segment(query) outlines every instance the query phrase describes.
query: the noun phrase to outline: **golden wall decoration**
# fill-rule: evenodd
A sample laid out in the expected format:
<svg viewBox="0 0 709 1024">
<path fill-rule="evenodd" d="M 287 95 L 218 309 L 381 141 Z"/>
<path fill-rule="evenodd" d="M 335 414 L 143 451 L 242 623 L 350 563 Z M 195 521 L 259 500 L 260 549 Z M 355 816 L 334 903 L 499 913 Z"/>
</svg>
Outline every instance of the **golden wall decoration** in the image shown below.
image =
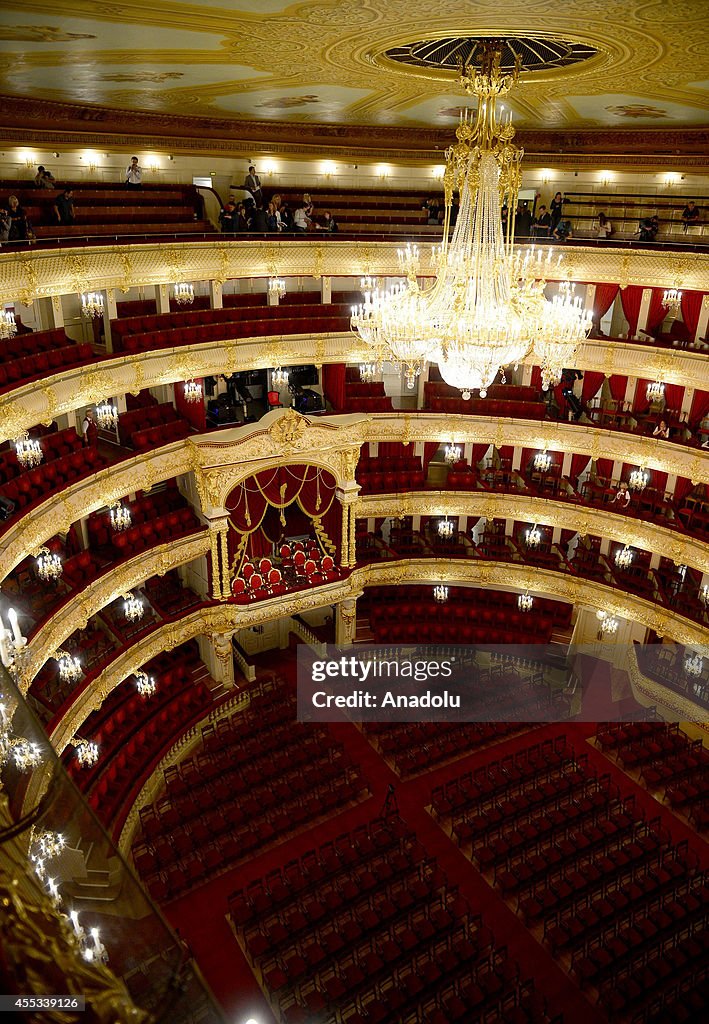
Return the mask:
<svg viewBox="0 0 709 1024">
<path fill-rule="evenodd" d="M 38 298 L 75 293 L 80 282 L 85 290 L 120 289 L 126 285 L 126 261 L 129 261 L 132 288 L 184 281 L 222 280 L 226 269 L 229 278 L 322 277 L 400 276 L 396 242 L 363 242 L 328 239 L 326 247 L 304 239 L 273 240 L 266 249 L 260 241 L 222 240 L 214 242 L 205 241 L 174 243 L 168 247 L 158 242 L 122 246 L 120 255 L 116 247 L 87 246 L 74 249 L 38 249 L 18 259 L 15 253 L 0 252 L 0 302 L 30 302 Z M 606 282 L 642 285 L 648 287 L 674 287 L 704 291 L 709 290 L 709 254 L 696 252 L 671 253 L 643 249 L 623 250 L 579 245 L 567 250 L 559 271 L 561 279 L 583 282 Z M 426 266 L 432 245 L 421 241 L 422 265 Z"/>
</svg>

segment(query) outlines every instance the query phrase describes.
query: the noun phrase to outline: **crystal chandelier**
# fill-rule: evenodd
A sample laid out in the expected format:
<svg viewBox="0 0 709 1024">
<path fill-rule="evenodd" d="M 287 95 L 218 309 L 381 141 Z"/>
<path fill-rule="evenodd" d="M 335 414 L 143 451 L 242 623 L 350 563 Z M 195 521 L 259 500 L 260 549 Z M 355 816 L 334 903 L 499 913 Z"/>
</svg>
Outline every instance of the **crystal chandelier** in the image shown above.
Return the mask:
<svg viewBox="0 0 709 1024">
<path fill-rule="evenodd" d="M 7 339 L 14 336 L 17 332 L 17 327 L 13 310 L 5 308 L 0 314 L 0 339 Z"/>
<path fill-rule="evenodd" d="M 45 830 L 35 832 L 33 826 L 30 833 L 29 856 L 35 862 L 39 860 L 44 861 L 52 859 L 60 854 L 66 848 L 66 839 L 61 833 Z"/>
<path fill-rule="evenodd" d="M 616 551 L 614 560 L 617 567 L 623 569 L 629 568 L 633 560 L 633 550 L 626 544 L 623 548 Z"/>
<path fill-rule="evenodd" d="M 131 592 L 129 592 L 123 595 L 124 607 L 124 615 L 127 620 L 132 623 L 141 619 L 144 614 L 144 608 L 142 600 Z"/>
<path fill-rule="evenodd" d="M 36 556 L 36 570 L 39 577 L 45 581 L 56 580 L 62 575 L 62 564 L 60 556 L 46 547 L 42 547 L 38 552 Z"/>
<path fill-rule="evenodd" d="M 122 504 L 120 500 L 109 504 L 111 526 L 115 531 L 119 532 L 130 527 L 132 520 L 130 509 Z"/>
<path fill-rule="evenodd" d="M 193 303 L 194 299 L 194 288 L 192 284 L 183 282 L 174 284 L 174 299 L 179 306 L 189 305 Z"/>
<path fill-rule="evenodd" d="M 59 650 L 54 656 L 58 663 L 59 669 L 59 676 L 62 681 L 71 682 L 76 681 L 82 674 L 82 669 L 81 664 L 78 658 L 63 650 Z"/>
<path fill-rule="evenodd" d="M 518 595 L 518 607 L 520 611 L 525 612 L 531 611 L 535 599 L 527 592 L 523 594 Z"/>
<path fill-rule="evenodd" d="M 269 278 L 267 287 L 269 300 L 273 301 L 284 298 L 286 294 L 286 284 L 284 280 L 276 277 Z"/>
<path fill-rule="evenodd" d="M 81 294 L 82 315 L 88 319 L 97 318 L 103 316 L 104 310 L 104 300 L 102 292 L 89 292 Z"/>
<path fill-rule="evenodd" d="M 535 549 L 539 547 L 542 540 L 542 535 L 536 523 L 533 526 L 525 531 L 525 541 L 528 547 Z"/>
<path fill-rule="evenodd" d="M 90 963 L 100 962 L 104 964 L 108 963 L 109 958 L 106 950 L 100 939 L 100 929 L 91 927 L 88 934 L 79 921 L 78 911 L 72 910 L 69 914 L 69 919 L 72 925 L 74 937 L 79 947 L 80 953 L 83 959 Z"/>
<path fill-rule="evenodd" d="M 699 678 L 702 674 L 703 668 L 703 659 L 698 653 L 688 653 L 684 660 L 684 669 L 685 673 L 695 678 Z"/>
<path fill-rule="evenodd" d="M 439 537 L 446 539 L 449 539 L 453 537 L 455 530 L 455 523 L 446 516 L 444 520 L 439 520 L 437 530 Z"/>
<path fill-rule="evenodd" d="M 154 678 L 143 671 L 139 671 L 135 673 L 136 687 L 140 695 L 145 698 L 148 698 L 156 693 L 156 682 Z"/>
<path fill-rule="evenodd" d="M 375 366 L 371 363 L 362 363 L 359 367 L 360 380 L 364 383 L 369 383 L 373 381 L 375 376 Z"/>
<path fill-rule="evenodd" d="M 276 389 L 280 389 L 287 386 L 289 378 L 289 371 L 279 367 L 271 371 L 271 378 L 272 386 Z"/>
<path fill-rule="evenodd" d="M 656 403 L 660 401 L 664 398 L 665 384 L 659 380 L 648 384 L 646 390 L 646 396 L 649 402 Z"/>
<path fill-rule="evenodd" d="M 99 746 L 95 742 L 84 739 L 77 736 L 72 741 L 76 751 L 77 760 L 82 767 L 91 767 L 98 761 L 99 755 Z"/>
<path fill-rule="evenodd" d="M 668 314 L 676 319 L 679 316 L 681 309 L 682 292 L 675 289 L 669 289 L 664 291 L 663 300 L 663 306 L 668 307 Z"/>
<path fill-rule="evenodd" d="M 445 447 L 444 457 L 445 463 L 450 466 L 455 464 L 461 459 L 461 448 L 452 442 Z"/>
<path fill-rule="evenodd" d="M 352 310 L 351 328 L 379 354 L 403 365 L 410 388 L 426 359 L 437 361 L 443 380 L 460 390 L 466 400 L 476 388 L 483 398 L 500 370 L 531 355 L 541 365 L 544 388 L 559 380 L 563 366 L 572 365 L 578 345 L 590 331 L 591 319 L 570 285 L 564 285 L 550 303 L 543 294 L 551 264 L 551 249 L 546 257 L 532 246 L 522 259 L 513 252 L 514 215 L 521 179 L 522 150 L 513 143 L 515 132 L 510 120 L 497 122 L 497 99 L 507 93 L 518 79 L 519 66 L 508 76 L 500 71 L 501 43 L 483 45 L 480 70 L 462 69 L 460 82 L 478 101 L 475 122 L 465 112 L 456 131 L 457 142 L 447 151 L 444 177 L 445 209 L 442 244 L 434 253 L 435 282 L 423 291 L 419 285 L 419 253 L 414 245 L 399 253 L 400 268 L 406 282 L 393 284 L 386 292 L 364 288 L 364 303 Z M 450 240 L 453 191 L 459 191 L 460 207 Z M 501 219 L 501 197 L 506 197 L 511 214 L 505 234 Z"/>
<path fill-rule="evenodd" d="M 549 472 L 552 462 L 552 458 L 549 454 L 546 448 L 541 452 L 539 452 L 535 455 L 533 463 L 535 469 L 543 473 Z"/>
<path fill-rule="evenodd" d="M 635 469 L 630 472 L 628 480 L 629 487 L 633 490 L 638 491 L 642 491 L 647 485 L 649 481 L 649 475 L 643 466 Z"/>
<path fill-rule="evenodd" d="M 700 599 L 705 606 L 709 603 L 709 584 L 703 584 L 700 590 Z"/>
<path fill-rule="evenodd" d="M 4 623 L 0 617 L 0 660 L 4 666 L 14 674 L 18 675 L 21 669 L 23 660 L 27 650 L 27 638 L 22 635 L 17 613 L 14 608 L 9 608 L 8 615 L 10 629 L 5 628 Z"/>
<path fill-rule="evenodd" d="M 613 635 L 617 633 L 619 624 L 617 619 L 605 611 L 600 610 L 596 613 L 600 624 L 600 630 L 602 634 Z"/>
<path fill-rule="evenodd" d="M 39 441 L 35 439 L 30 438 L 28 432 L 24 431 L 14 442 L 17 461 L 25 468 L 34 468 L 42 462 L 43 454 Z"/>
<path fill-rule="evenodd" d="M 42 757 L 39 745 L 25 738 L 14 735 L 12 724 L 15 708 L 8 697 L 0 692 L 0 769 L 11 763 L 20 771 L 25 772 L 41 763 Z"/>
<path fill-rule="evenodd" d="M 96 419 L 99 427 L 104 430 L 115 429 L 118 423 L 119 416 L 117 407 L 110 402 L 106 401 L 99 404 L 96 408 Z"/>
<path fill-rule="evenodd" d="M 195 404 L 201 402 L 203 396 L 202 385 L 191 379 L 185 382 L 183 392 L 185 401 L 189 404 Z"/>
<path fill-rule="evenodd" d="M 448 602 L 449 590 L 447 586 L 439 584 L 433 587 L 433 596 L 435 601 L 440 604 Z"/>
</svg>

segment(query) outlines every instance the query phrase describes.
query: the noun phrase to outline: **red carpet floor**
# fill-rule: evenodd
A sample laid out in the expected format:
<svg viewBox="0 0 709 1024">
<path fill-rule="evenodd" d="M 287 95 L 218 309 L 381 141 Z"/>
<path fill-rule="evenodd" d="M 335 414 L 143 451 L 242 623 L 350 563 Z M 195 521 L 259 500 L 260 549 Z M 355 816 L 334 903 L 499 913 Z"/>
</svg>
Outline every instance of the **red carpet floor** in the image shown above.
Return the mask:
<svg viewBox="0 0 709 1024">
<path fill-rule="evenodd" d="M 426 810 L 433 787 L 500 756 L 513 753 L 538 741 L 563 734 L 602 771 L 609 772 L 624 794 L 634 793 L 637 801 L 651 819 L 659 814 L 676 842 L 690 837 L 695 848 L 702 845 L 696 834 L 587 741 L 596 731 L 591 723 L 538 726 L 404 782 L 354 725 L 344 721 L 328 726 L 370 782 L 372 794 L 366 801 L 306 830 L 206 884 L 166 907 L 166 914 L 190 946 L 204 976 L 224 1008 L 229 1024 L 244 1024 L 251 1016 L 261 1024 L 271 1024 L 275 1019 L 225 918 L 229 894 L 307 851 L 378 815 L 390 784 L 394 785 L 400 814 L 449 878 L 492 930 L 497 944 L 507 946 L 509 954 L 519 963 L 521 976 L 533 978 L 536 986 L 548 999 L 553 1013 L 563 1013 L 566 1024 L 601 1024 L 607 1020 L 585 997 L 469 861 Z M 278 669 L 293 684 L 295 675 L 294 657 L 286 652 L 263 658 L 263 667 Z M 610 712 L 610 682 L 608 678 L 608 708 Z"/>
</svg>

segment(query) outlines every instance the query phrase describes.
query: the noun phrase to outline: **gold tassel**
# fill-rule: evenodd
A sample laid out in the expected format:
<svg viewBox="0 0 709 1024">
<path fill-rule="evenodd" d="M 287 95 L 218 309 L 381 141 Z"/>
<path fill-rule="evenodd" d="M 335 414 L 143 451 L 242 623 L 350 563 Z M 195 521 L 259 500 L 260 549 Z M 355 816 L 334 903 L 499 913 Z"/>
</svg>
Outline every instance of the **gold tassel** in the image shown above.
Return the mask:
<svg viewBox="0 0 709 1024">
<path fill-rule="evenodd" d="M 285 483 L 280 486 L 280 497 L 281 501 L 280 516 L 280 521 L 281 525 L 285 527 L 286 523 L 284 504 L 284 500 L 287 489 L 287 484 Z"/>
</svg>

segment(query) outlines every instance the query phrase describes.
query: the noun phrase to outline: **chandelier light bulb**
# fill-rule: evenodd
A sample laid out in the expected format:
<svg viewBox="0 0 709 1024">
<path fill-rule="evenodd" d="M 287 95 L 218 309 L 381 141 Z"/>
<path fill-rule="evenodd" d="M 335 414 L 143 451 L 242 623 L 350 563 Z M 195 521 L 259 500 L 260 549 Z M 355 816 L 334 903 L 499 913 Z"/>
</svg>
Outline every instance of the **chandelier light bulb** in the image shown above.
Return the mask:
<svg viewBox="0 0 709 1024">
<path fill-rule="evenodd" d="M 109 504 L 109 510 L 111 527 L 117 532 L 127 529 L 131 526 L 132 520 L 130 509 L 122 504 L 120 500 Z"/>
<path fill-rule="evenodd" d="M 544 473 L 548 472 L 551 467 L 552 462 L 552 458 L 549 454 L 546 448 L 535 455 L 533 464 L 535 469 Z"/>
<path fill-rule="evenodd" d="M 55 655 L 55 659 L 57 660 L 59 669 L 59 676 L 62 681 L 71 682 L 76 681 L 82 674 L 82 668 L 81 663 L 77 657 L 63 650 L 59 650 Z"/>
<path fill-rule="evenodd" d="M 202 401 L 203 394 L 202 385 L 191 379 L 185 382 L 183 392 L 185 401 L 190 404 L 195 404 Z"/>
<path fill-rule="evenodd" d="M 649 481 L 649 475 L 643 466 L 635 469 L 630 472 L 628 480 L 629 487 L 633 490 L 638 491 L 642 491 L 647 485 Z"/>
<path fill-rule="evenodd" d="M 374 380 L 375 374 L 375 366 L 371 363 L 362 363 L 359 367 L 360 380 L 365 383 L 370 383 Z"/>
<path fill-rule="evenodd" d="M 709 604 L 709 584 L 704 583 L 701 587 L 700 592 L 700 599 L 704 605 Z"/>
<path fill-rule="evenodd" d="M 267 287 L 269 296 L 272 300 L 285 298 L 286 293 L 286 284 L 285 280 L 275 277 L 269 278 Z"/>
<path fill-rule="evenodd" d="M 287 386 L 289 379 L 289 371 L 280 367 L 277 367 L 271 371 L 271 381 L 274 388 L 278 390 Z"/>
<path fill-rule="evenodd" d="M 525 531 L 525 540 L 528 547 L 535 549 L 539 547 L 542 540 L 542 535 L 536 523 L 533 526 Z"/>
<path fill-rule="evenodd" d="M 690 652 L 685 656 L 684 663 L 684 670 L 686 674 L 694 678 L 698 678 L 702 675 L 703 669 L 703 658 L 695 652 Z"/>
<path fill-rule="evenodd" d="M 605 635 L 613 635 L 617 633 L 619 624 L 616 618 L 603 610 L 599 610 L 596 614 L 599 621 L 601 633 Z"/>
<path fill-rule="evenodd" d="M 527 592 L 523 594 L 518 595 L 518 607 L 520 611 L 525 612 L 531 611 L 535 599 Z"/>
<path fill-rule="evenodd" d="M 617 567 L 624 569 L 629 568 L 633 561 L 633 557 L 634 557 L 632 548 L 626 545 L 621 549 L 617 550 L 615 556 L 615 563 Z"/>
<path fill-rule="evenodd" d="M 190 283 L 180 282 L 174 284 L 174 296 L 176 303 L 180 306 L 191 305 L 194 300 L 194 286 Z"/>
<path fill-rule="evenodd" d="M 450 466 L 454 465 L 461 459 L 461 448 L 452 442 L 445 447 L 444 457 L 445 463 Z"/>
<path fill-rule="evenodd" d="M 664 398 L 665 388 L 664 382 L 659 381 L 655 381 L 648 384 L 646 388 L 646 396 L 649 402 L 654 403 L 660 402 Z"/>
<path fill-rule="evenodd" d="M 81 767 L 92 767 L 98 760 L 100 752 L 98 744 L 92 741 L 89 741 L 79 737 L 75 737 L 73 743 L 75 747 L 77 759 Z"/>
<path fill-rule="evenodd" d="M 103 316 L 104 310 L 104 298 L 102 292 L 88 292 L 81 294 L 81 304 L 83 316 L 88 319 L 93 319 Z"/>
<path fill-rule="evenodd" d="M 433 587 L 433 596 L 435 601 L 440 604 L 448 602 L 449 592 L 449 587 L 440 584 Z"/>
<path fill-rule="evenodd" d="M 673 288 L 666 290 L 663 295 L 663 306 L 667 307 L 669 313 L 673 318 L 677 318 L 681 311 L 682 291 Z"/>
</svg>

